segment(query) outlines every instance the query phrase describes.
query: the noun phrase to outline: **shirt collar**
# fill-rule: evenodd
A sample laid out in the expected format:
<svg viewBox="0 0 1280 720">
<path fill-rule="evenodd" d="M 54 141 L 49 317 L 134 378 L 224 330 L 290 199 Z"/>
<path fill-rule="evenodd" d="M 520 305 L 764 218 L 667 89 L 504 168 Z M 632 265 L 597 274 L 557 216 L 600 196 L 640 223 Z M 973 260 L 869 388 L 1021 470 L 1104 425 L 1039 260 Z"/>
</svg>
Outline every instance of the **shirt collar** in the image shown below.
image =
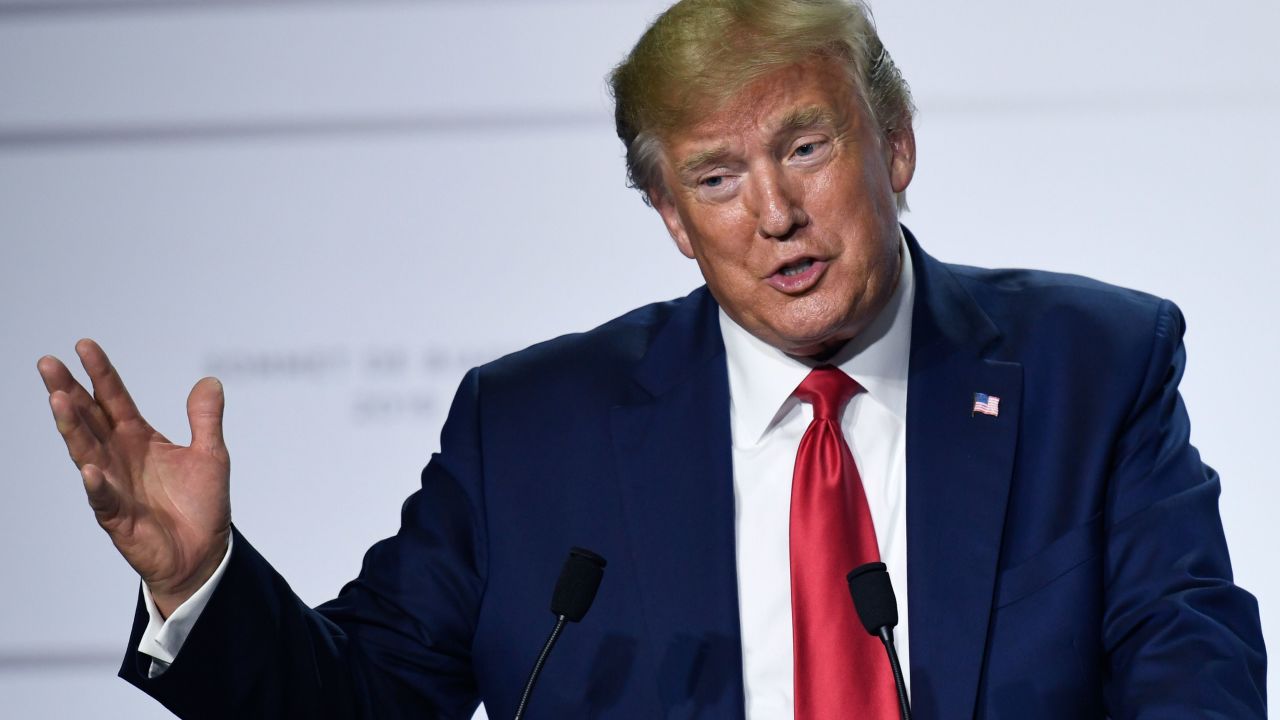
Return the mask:
<svg viewBox="0 0 1280 720">
<path fill-rule="evenodd" d="M 731 420 L 735 444 L 754 445 L 798 404 L 791 396 L 794 390 L 817 363 L 794 358 L 767 344 L 733 321 L 721 307 L 719 311 L 720 326 L 726 351 L 731 404 Z M 915 284 L 912 261 L 904 239 L 900 238 L 901 271 L 898 283 L 886 306 L 867 328 L 850 341 L 825 363 L 838 367 L 861 384 L 871 399 L 882 405 L 897 417 L 905 422 L 908 369 Z"/>
</svg>

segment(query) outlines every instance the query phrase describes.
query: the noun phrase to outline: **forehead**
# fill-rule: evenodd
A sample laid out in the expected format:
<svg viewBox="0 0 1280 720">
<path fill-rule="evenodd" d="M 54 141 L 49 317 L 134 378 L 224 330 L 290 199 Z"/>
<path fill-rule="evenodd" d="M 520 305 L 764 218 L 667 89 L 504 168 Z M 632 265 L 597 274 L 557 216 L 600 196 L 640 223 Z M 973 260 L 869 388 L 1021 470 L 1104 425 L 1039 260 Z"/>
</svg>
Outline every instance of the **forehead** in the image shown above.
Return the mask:
<svg viewBox="0 0 1280 720">
<path fill-rule="evenodd" d="M 691 124 L 675 129 L 668 134 L 667 144 L 676 156 L 712 145 L 721 145 L 749 139 L 753 136 L 769 136 L 786 130 L 797 122 L 822 118 L 838 120 L 857 113 L 857 90 L 844 64 L 834 58 L 816 57 L 805 61 L 777 69 L 751 82 L 719 106 L 694 115 Z"/>
</svg>

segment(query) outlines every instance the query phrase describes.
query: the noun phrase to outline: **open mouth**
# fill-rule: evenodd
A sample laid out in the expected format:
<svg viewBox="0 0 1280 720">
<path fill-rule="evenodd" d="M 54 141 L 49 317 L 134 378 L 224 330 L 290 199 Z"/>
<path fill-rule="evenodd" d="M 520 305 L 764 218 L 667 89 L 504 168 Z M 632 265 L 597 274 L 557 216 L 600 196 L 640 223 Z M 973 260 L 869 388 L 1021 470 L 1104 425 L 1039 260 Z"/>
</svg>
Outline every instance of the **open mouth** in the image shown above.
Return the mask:
<svg viewBox="0 0 1280 720">
<path fill-rule="evenodd" d="M 802 274 L 810 268 L 814 264 L 814 260 L 810 258 L 804 258 L 797 262 L 783 267 L 779 272 L 785 277 L 794 277 Z"/>
<path fill-rule="evenodd" d="M 803 257 L 780 267 L 770 276 L 766 279 L 767 283 L 776 289 L 787 294 L 794 295 L 801 294 L 813 288 L 823 274 L 828 262 L 809 257 Z"/>
</svg>

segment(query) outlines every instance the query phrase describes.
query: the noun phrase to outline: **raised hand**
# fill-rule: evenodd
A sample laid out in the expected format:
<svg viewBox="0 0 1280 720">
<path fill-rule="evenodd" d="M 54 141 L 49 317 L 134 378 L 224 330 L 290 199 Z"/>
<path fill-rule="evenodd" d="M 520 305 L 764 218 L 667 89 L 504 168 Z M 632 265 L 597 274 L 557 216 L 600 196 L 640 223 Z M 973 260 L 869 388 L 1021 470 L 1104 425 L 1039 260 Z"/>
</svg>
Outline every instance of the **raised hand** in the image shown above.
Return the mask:
<svg viewBox="0 0 1280 720">
<path fill-rule="evenodd" d="M 186 403 L 191 432 L 191 446 L 175 445 L 151 427 L 140 414 L 118 374 L 98 344 L 88 339 L 77 342 L 76 351 L 93 384 L 92 396 L 74 378 L 62 362 L 49 355 L 36 363 L 47 390 L 56 424 L 78 469 L 96 519 L 126 560 L 145 580 L 160 611 L 167 617 L 212 575 L 225 554 L 230 533 L 229 458 L 222 435 L 224 396 L 220 381 L 205 377 L 194 386 Z"/>
</svg>

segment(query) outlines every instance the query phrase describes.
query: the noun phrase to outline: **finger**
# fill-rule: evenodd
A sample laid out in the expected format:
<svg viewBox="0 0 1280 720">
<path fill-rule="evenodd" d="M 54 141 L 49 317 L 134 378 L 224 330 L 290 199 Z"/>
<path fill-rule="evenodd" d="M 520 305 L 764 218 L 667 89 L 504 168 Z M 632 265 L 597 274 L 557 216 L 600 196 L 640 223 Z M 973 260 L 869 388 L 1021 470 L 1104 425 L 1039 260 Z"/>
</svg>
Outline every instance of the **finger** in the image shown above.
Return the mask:
<svg viewBox="0 0 1280 720">
<path fill-rule="evenodd" d="M 220 453 L 225 452 L 222 424 L 225 404 L 224 387 L 217 378 L 207 377 L 197 382 L 188 397 L 187 410 L 191 431 L 191 446 L 208 452 Z"/>
<path fill-rule="evenodd" d="M 105 353 L 96 342 L 90 339 L 82 339 L 76 345 L 76 351 L 91 379 L 95 398 L 113 424 L 142 419 L 135 404 L 118 374 Z"/>
<path fill-rule="evenodd" d="M 62 362 L 53 356 L 44 356 L 37 362 L 37 367 L 46 388 L 51 395 L 58 391 L 66 393 L 73 405 L 85 414 L 91 432 L 101 441 L 105 440 L 110 431 L 111 425 L 101 407 L 74 377 Z"/>
<path fill-rule="evenodd" d="M 122 503 L 120 494 L 110 483 L 101 469 L 95 465 L 89 464 L 81 468 L 82 480 L 90 506 L 93 510 L 100 524 L 105 524 L 116 519 L 119 515 Z"/>
<path fill-rule="evenodd" d="M 56 425 L 66 444 L 71 457 L 78 467 L 99 459 L 101 452 L 101 442 L 90 430 L 84 416 L 65 392 L 59 390 L 50 395 L 50 406 L 54 416 Z"/>
</svg>

